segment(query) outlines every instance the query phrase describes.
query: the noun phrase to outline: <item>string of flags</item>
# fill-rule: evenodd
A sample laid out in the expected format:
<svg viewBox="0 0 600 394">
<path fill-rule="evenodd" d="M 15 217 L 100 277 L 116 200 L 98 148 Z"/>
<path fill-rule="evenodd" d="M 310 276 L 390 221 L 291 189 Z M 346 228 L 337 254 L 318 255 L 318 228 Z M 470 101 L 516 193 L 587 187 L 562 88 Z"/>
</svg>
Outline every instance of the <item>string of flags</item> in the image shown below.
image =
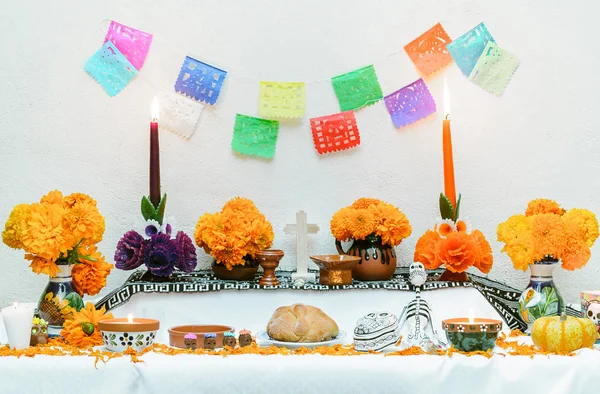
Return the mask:
<svg viewBox="0 0 600 394">
<path fill-rule="evenodd" d="M 395 128 L 405 127 L 437 112 L 436 103 L 422 77 L 388 95 L 384 95 L 373 64 L 331 78 L 332 87 L 340 107 L 340 112 L 310 119 L 310 128 L 315 149 L 320 155 L 353 148 L 360 145 L 360 135 L 355 115 L 355 111 L 383 100 Z M 421 75 L 427 78 L 454 62 L 469 80 L 491 94 L 501 96 L 519 65 L 517 57 L 498 45 L 483 22 L 452 41 L 440 22 L 403 47 Z M 279 120 L 301 118 L 305 110 L 305 82 L 292 82 L 260 81 L 258 107 L 260 118 L 236 113 L 231 149 L 240 154 L 270 159 L 274 156 L 279 128 Z M 160 126 L 189 139 L 199 122 L 205 105 L 217 105 L 227 71 L 186 55 L 178 72 L 174 71 L 173 91 L 161 92 Z M 143 67 L 152 43 L 153 35 L 111 20 L 102 47 L 86 61 L 84 68 L 112 98 L 123 90 L 137 75 Z"/>
</svg>

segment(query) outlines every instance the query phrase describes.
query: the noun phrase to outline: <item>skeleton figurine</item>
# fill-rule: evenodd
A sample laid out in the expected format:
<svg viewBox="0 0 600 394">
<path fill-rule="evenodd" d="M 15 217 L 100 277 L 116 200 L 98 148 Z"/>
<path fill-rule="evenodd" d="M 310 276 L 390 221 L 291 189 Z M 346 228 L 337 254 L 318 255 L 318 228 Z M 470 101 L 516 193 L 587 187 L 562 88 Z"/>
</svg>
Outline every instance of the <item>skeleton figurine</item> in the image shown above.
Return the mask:
<svg viewBox="0 0 600 394">
<path fill-rule="evenodd" d="M 409 302 L 402 312 L 399 325 L 402 338 L 402 347 L 406 348 L 414 346 L 418 346 L 430 353 L 434 353 L 437 347 L 446 346 L 438 338 L 437 331 L 433 328 L 432 313 L 427 302 L 421 298 L 420 294 L 421 286 L 425 283 L 427 276 L 423 264 L 416 262 L 409 266 L 409 280 L 415 287 L 415 298 Z"/>
</svg>

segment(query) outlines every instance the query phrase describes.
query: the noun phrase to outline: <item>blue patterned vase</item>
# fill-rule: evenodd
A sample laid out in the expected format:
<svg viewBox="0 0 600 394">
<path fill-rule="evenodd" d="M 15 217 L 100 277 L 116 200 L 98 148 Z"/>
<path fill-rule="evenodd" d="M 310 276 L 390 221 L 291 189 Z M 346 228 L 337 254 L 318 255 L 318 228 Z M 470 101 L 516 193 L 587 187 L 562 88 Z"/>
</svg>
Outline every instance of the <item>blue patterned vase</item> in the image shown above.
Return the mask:
<svg viewBox="0 0 600 394">
<path fill-rule="evenodd" d="M 555 316 L 560 315 L 564 308 L 564 301 L 553 281 L 553 271 L 559 263 L 557 259 L 556 260 L 542 261 L 530 265 L 531 273 L 531 278 L 528 286 L 521 295 L 519 299 L 519 312 L 524 321 L 528 324 L 527 332 L 529 332 L 533 323 L 537 318 L 545 316 Z"/>
</svg>

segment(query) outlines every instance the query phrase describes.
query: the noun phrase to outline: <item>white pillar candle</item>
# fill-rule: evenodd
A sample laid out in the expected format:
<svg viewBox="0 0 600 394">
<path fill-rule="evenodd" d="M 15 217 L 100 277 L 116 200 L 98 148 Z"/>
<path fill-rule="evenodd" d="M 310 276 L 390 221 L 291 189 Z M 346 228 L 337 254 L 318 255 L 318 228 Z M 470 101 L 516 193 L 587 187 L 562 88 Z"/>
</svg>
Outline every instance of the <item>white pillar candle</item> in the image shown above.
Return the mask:
<svg viewBox="0 0 600 394">
<path fill-rule="evenodd" d="M 32 321 L 35 309 L 35 304 L 19 304 L 15 302 L 14 304 L 1 310 L 8 341 L 10 347 L 19 350 L 28 348 L 30 344 Z"/>
</svg>

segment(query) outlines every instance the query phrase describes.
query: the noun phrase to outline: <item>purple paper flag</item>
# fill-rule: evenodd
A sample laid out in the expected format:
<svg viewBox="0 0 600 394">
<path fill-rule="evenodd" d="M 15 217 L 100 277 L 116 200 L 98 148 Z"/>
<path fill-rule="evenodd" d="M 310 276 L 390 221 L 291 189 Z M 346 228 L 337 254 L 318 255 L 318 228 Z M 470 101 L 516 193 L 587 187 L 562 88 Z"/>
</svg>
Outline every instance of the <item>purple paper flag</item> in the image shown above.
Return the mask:
<svg viewBox="0 0 600 394">
<path fill-rule="evenodd" d="M 217 100 L 224 80 L 226 76 L 227 72 L 187 56 L 186 56 L 175 85 L 175 91 L 193 99 L 213 105 Z"/>
<path fill-rule="evenodd" d="M 114 45 L 133 66 L 139 71 L 142 67 L 146 59 L 152 40 L 153 35 L 127 26 L 111 20 L 104 42 L 111 41 Z"/>
<path fill-rule="evenodd" d="M 397 128 L 411 124 L 435 112 L 436 110 L 436 103 L 422 78 L 385 97 L 384 99 L 386 106 L 394 124 Z"/>
</svg>

